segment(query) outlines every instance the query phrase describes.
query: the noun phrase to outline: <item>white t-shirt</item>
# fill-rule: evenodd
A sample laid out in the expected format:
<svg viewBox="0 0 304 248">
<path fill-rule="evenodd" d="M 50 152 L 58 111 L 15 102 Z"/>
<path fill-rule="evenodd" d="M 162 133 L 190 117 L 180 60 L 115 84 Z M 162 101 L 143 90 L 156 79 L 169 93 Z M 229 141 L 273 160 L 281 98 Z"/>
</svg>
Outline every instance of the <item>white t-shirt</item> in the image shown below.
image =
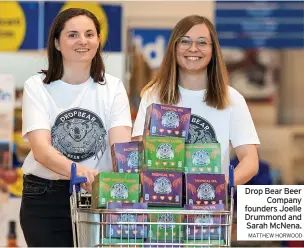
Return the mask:
<svg viewBox="0 0 304 248">
<path fill-rule="evenodd" d="M 125 88 L 123 84 L 119 79 L 108 74 L 105 74 L 105 84 L 94 83 L 93 79 L 89 78 L 86 82 L 78 85 L 67 84 L 60 79 L 49 84 L 44 84 L 42 80 L 45 76 L 42 73 L 29 78 L 24 84 L 22 120 L 23 118 L 22 133 L 23 139 L 27 142 L 27 133 L 34 130 L 41 129 L 45 129 L 51 131 L 52 144 L 55 148 L 68 158 L 89 168 L 101 171 L 112 171 L 112 164 L 109 143 L 108 133 L 111 128 L 119 126 L 127 126 L 132 127 L 129 102 Z M 31 150 L 26 158 L 22 167 L 24 174 L 32 174 L 44 178 L 54 180 L 63 178 L 62 176 L 48 169 L 36 161 Z"/>
<path fill-rule="evenodd" d="M 246 144 L 260 144 L 250 112 L 243 96 L 238 91 L 231 87 L 229 87 L 229 93 L 231 101 L 231 105 L 227 108 L 223 110 L 217 110 L 216 108 L 210 107 L 203 101 L 207 90 L 194 91 L 185 89 L 179 86 L 179 88 L 181 95 L 181 99 L 177 106 L 191 108 L 191 116 L 189 134 L 189 143 L 221 143 L 222 170 L 223 174 L 229 175 L 230 153 L 230 141 L 233 148 Z M 147 90 L 143 96 L 140 104 L 139 109 L 134 125 L 132 136 L 134 137 L 143 135 L 143 131 L 147 106 L 148 107 L 151 103 L 159 103 L 157 96 L 152 94 L 152 90 Z"/>
</svg>

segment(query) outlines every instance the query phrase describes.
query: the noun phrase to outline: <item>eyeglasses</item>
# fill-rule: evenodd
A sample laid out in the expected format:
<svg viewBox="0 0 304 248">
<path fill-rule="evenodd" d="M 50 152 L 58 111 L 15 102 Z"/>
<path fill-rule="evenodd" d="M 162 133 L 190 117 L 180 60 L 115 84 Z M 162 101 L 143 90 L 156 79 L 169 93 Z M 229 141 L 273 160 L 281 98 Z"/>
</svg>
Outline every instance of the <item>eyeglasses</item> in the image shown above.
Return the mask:
<svg viewBox="0 0 304 248">
<path fill-rule="evenodd" d="M 213 43 L 212 42 L 208 42 L 205 38 L 200 38 L 195 41 L 187 37 L 183 37 L 179 40 L 178 44 L 181 49 L 186 50 L 190 49 L 192 46 L 193 42 L 197 43 L 196 44 L 196 46 L 199 50 L 203 51 L 207 49 L 208 49 L 209 45 Z"/>
</svg>

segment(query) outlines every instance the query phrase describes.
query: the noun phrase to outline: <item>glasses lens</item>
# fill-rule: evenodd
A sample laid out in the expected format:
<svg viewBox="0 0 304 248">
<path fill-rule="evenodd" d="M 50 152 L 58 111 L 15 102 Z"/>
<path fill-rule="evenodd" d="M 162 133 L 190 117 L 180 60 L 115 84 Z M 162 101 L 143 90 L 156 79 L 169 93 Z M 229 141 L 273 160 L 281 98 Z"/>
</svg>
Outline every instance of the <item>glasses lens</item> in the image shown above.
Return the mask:
<svg viewBox="0 0 304 248">
<path fill-rule="evenodd" d="M 191 39 L 183 37 L 183 38 L 180 39 L 179 44 L 182 49 L 189 49 L 191 47 L 192 41 Z"/>
<path fill-rule="evenodd" d="M 205 50 L 208 46 L 209 42 L 208 44 L 207 40 L 201 38 L 200 40 L 199 38 L 196 42 L 197 48 L 201 50 Z"/>
</svg>

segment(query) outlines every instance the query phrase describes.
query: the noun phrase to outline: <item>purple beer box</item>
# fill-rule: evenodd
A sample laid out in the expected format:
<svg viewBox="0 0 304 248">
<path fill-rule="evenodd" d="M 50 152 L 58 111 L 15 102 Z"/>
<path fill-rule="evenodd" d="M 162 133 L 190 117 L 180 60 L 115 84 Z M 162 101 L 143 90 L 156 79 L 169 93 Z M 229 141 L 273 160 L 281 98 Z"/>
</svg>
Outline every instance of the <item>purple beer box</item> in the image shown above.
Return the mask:
<svg viewBox="0 0 304 248">
<path fill-rule="evenodd" d="M 146 115 L 144 132 L 144 136 L 162 136 L 181 137 L 186 138 L 188 135 L 191 113 L 191 108 L 177 107 L 177 106 L 158 104 L 152 103 L 147 109 Z"/>
<path fill-rule="evenodd" d="M 190 239 L 201 240 L 208 240 L 209 238 L 213 240 L 219 240 L 224 238 L 225 228 L 224 223 L 225 225 L 225 215 L 216 214 L 212 214 L 212 212 L 219 212 L 224 211 L 224 204 L 200 205 L 193 205 L 185 204 L 184 207 L 185 210 L 191 210 L 208 211 L 208 214 L 186 215 L 184 217 L 184 223 L 195 224 L 197 225 L 186 225 L 184 228 L 184 239 L 186 240 Z M 228 228 L 228 226 L 225 227 Z"/>
<path fill-rule="evenodd" d="M 131 213 L 122 213 L 113 214 L 115 213 L 106 214 L 106 219 L 107 223 L 112 223 L 107 225 L 106 230 L 106 238 L 132 238 L 141 239 L 147 237 L 147 225 L 139 223 L 147 222 L 148 218 L 147 214 L 139 214 L 135 212 Z M 147 209 L 147 203 L 128 203 L 112 202 L 108 202 L 107 205 L 107 209 L 112 210 L 126 210 L 126 212 L 130 209 Z M 135 222 L 138 224 L 115 224 L 118 222 Z"/>
<path fill-rule="evenodd" d="M 143 165 L 143 142 L 133 141 L 132 142 L 118 143 L 113 144 L 111 148 L 112 162 L 113 166 L 113 170 L 114 172 L 123 173 L 138 173 Z"/>
<path fill-rule="evenodd" d="M 202 248 L 219 247 L 228 247 L 224 245 L 226 244 L 224 240 L 200 240 L 202 239 L 188 240 L 184 239 L 183 243 L 187 245 L 186 247 L 191 248 L 195 248 L 197 247 Z M 196 246 L 192 246 L 189 244 L 196 244 Z M 205 245 L 203 246 L 197 246 L 199 245 Z"/>
<path fill-rule="evenodd" d="M 182 207 L 182 188 L 183 182 L 182 173 L 178 172 L 168 172 L 144 171 L 141 178 L 143 187 L 143 202 L 147 202 L 149 206 L 157 206 Z"/>
<path fill-rule="evenodd" d="M 204 204 L 224 204 L 226 199 L 226 183 L 224 174 L 191 174 L 185 173 L 186 187 L 186 204 L 195 204 L 199 205 Z"/>
</svg>

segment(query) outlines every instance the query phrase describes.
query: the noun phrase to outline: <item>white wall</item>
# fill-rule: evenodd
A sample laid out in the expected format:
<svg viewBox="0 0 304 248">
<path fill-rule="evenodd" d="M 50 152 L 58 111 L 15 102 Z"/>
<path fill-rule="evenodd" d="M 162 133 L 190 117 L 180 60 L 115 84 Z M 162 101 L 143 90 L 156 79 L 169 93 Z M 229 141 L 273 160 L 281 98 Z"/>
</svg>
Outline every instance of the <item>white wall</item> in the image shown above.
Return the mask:
<svg viewBox="0 0 304 248">
<path fill-rule="evenodd" d="M 195 14 L 202 15 L 208 18 L 213 22 L 214 14 L 214 1 L 150 1 L 142 0 L 140 1 L 116 1 L 121 3 L 124 7 L 124 13 L 127 23 L 128 27 L 163 27 L 168 28 L 172 27 L 182 18 L 186 16 Z"/>
<path fill-rule="evenodd" d="M 37 51 L 35 52 L 20 52 L 0 53 L 0 74 L 11 74 L 14 76 L 16 83 L 16 88 L 22 88 L 25 81 L 31 76 L 36 74 L 42 69 L 46 69 L 48 64 L 46 54 L 44 51 Z M 106 72 L 121 79 L 121 80 L 126 81 L 125 76 L 125 55 L 122 53 L 105 53 L 102 55 L 106 68 Z"/>
<path fill-rule="evenodd" d="M 40 52 L 16 52 L 0 53 L 0 73 L 8 74 L 12 74 L 14 76 L 16 84 L 16 88 L 22 88 L 25 81 L 31 76 L 36 74 L 42 69 L 47 68 L 47 60 L 46 56 L 44 52 Z"/>
</svg>

